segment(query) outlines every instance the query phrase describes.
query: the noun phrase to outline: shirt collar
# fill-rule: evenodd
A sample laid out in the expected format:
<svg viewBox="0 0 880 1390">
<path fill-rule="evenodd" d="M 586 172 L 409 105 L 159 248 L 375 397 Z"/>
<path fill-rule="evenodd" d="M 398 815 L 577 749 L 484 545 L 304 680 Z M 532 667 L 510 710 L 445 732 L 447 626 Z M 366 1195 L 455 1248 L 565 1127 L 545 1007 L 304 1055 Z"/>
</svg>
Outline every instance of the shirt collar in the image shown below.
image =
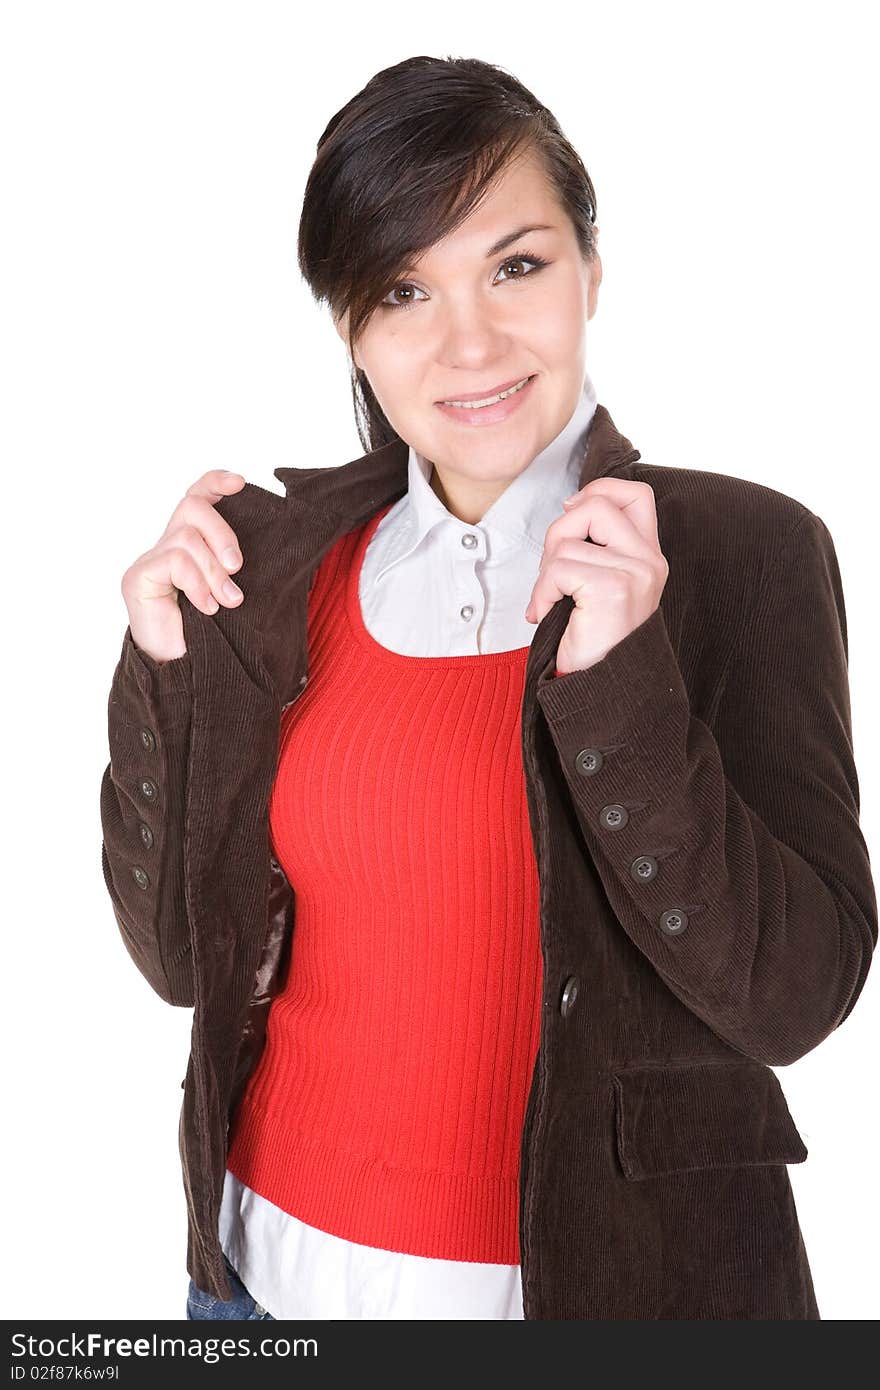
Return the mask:
<svg viewBox="0 0 880 1390">
<path fill-rule="evenodd" d="M 590 376 L 586 374 L 577 406 L 565 426 L 493 502 L 476 526 L 491 532 L 500 546 L 515 548 L 527 547 L 541 557 L 548 525 L 563 511 L 562 500 L 578 489 L 587 438 L 598 400 Z M 385 532 L 378 530 L 375 539 L 382 548 L 375 571 L 377 581 L 395 564 L 413 552 L 431 530 L 441 524 L 451 523 L 462 532 L 475 529 L 453 515 L 430 486 L 432 463 L 410 446 L 408 460 L 408 492 L 396 504 L 400 508 L 399 523 Z"/>
</svg>

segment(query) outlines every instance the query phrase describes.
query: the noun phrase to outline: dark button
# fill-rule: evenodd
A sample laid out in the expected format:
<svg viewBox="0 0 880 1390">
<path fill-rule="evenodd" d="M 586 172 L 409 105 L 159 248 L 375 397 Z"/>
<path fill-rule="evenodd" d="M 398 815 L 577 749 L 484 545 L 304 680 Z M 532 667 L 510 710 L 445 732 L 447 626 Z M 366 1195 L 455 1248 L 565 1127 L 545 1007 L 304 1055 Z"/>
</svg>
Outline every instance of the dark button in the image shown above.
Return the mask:
<svg viewBox="0 0 880 1390">
<path fill-rule="evenodd" d="M 626 825 L 629 818 L 627 809 L 618 803 L 604 806 L 599 814 L 600 825 L 611 830 L 616 830 Z"/>
<path fill-rule="evenodd" d="M 153 833 L 148 825 L 143 822 L 139 822 L 138 826 L 140 837 L 144 846 L 148 849 L 152 848 L 154 843 L 154 838 Z"/>
<path fill-rule="evenodd" d="M 566 980 L 563 990 L 560 1003 L 560 1012 L 562 1017 L 567 1017 L 573 1008 L 577 996 L 579 984 L 578 977 L 573 975 Z"/>
<path fill-rule="evenodd" d="M 586 748 L 579 751 L 575 760 L 575 767 L 579 774 L 585 776 L 594 775 L 601 767 L 604 761 L 603 754 L 598 749 Z"/>
<path fill-rule="evenodd" d="M 142 728 L 140 733 L 142 745 L 147 752 L 154 752 L 156 744 L 154 733 L 148 728 Z"/>
<path fill-rule="evenodd" d="M 186 1082 L 184 1077 L 180 1084 L 181 1088 L 181 1089 L 185 1089 Z"/>
<path fill-rule="evenodd" d="M 132 875 L 139 888 L 144 890 L 149 887 L 150 881 L 149 877 L 144 869 L 139 866 L 133 866 L 131 870 Z"/>
<path fill-rule="evenodd" d="M 672 908 L 664 912 L 659 919 L 660 928 L 667 934 L 678 935 L 686 929 L 688 922 L 687 914 L 681 909 Z"/>
<path fill-rule="evenodd" d="M 158 795 L 158 789 L 153 781 L 149 779 L 143 779 L 140 785 L 143 795 L 147 798 L 151 800 L 155 799 Z"/>
<path fill-rule="evenodd" d="M 657 860 L 650 856 L 644 855 L 633 861 L 630 867 L 631 877 L 640 882 L 646 882 L 652 880 L 658 872 Z"/>
</svg>

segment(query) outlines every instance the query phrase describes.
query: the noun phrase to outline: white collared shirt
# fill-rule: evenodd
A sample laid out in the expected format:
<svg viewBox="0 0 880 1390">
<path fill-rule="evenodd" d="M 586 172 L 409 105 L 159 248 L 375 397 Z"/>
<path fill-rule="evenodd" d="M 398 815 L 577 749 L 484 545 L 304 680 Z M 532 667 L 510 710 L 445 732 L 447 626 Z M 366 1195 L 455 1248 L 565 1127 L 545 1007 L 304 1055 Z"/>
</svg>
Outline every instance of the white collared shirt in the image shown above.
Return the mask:
<svg viewBox="0 0 880 1390">
<path fill-rule="evenodd" d="M 536 629 L 524 616 L 539 569 L 547 526 L 563 512 L 562 500 L 578 489 L 580 471 L 597 398 L 588 374 L 577 406 L 565 427 L 506 488 L 477 523 L 469 524 L 452 515 L 430 486 L 433 464 L 410 446 L 407 491 L 382 518 L 365 552 L 358 588 L 364 623 L 375 640 L 394 651 L 413 656 L 451 656 L 505 651 L 529 646 Z M 430 1258 L 358 1244 L 307 1225 L 254 1192 L 226 1170 L 218 1230 L 222 1248 L 256 1303 L 280 1319 L 523 1319 L 520 1266 Z"/>
</svg>

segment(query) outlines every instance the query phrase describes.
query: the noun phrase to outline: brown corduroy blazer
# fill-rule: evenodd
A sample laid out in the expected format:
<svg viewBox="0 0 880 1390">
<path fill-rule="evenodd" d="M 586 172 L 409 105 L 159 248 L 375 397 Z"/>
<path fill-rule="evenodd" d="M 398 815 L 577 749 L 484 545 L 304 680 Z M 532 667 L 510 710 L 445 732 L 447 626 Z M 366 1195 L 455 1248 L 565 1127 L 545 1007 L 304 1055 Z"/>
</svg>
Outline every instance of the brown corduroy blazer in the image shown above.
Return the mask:
<svg viewBox="0 0 880 1390">
<path fill-rule="evenodd" d="M 524 1311 L 528 1319 L 818 1319 L 819 1313 L 786 1165 L 807 1156 L 775 1072 L 815 1048 L 850 1014 L 863 986 L 877 938 L 877 904 L 867 848 L 859 827 L 859 788 L 852 746 L 845 602 L 832 538 L 819 516 L 780 491 L 720 473 L 647 464 L 599 404 L 589 430 L 580 481 L 611 474 L 651 484 L 669 576 L 657 610 L 590 668 L 554 677 L 555 654 L 573 604 L 566 595 L 538 623 L 529 650 L 522 704 L 522 767 L 539 878 L 544 991 L 540 1042 L 522 1132 L 519 1215 Z M 223 1299 L 231 1296 L 217 1231 L 230 1117 L 264 1045 L 268 1010 L 289 966 L 296 893 L 269 849 L 268 801 L 276 769 L 280 715 L 308 682 L 307 598 L 317 567 L 333 542 L 406 492 L 408 446 L 396 440 L 339 468 L 275 468 L 284 496 L 250 483 L 216 505 L 241 542 L 243 603 L 207 617 L 180 594 L 187 653 L 160 666 L 136 647 L 127 628 L 108 701 L 110 760 L 100 785 L 104 876 L 123 941 L 141 973 L 164 1001 L 195 1010 L 178 1135 L 188 1213 L 187 1270 L 199 1287 Z"/>
</svg>

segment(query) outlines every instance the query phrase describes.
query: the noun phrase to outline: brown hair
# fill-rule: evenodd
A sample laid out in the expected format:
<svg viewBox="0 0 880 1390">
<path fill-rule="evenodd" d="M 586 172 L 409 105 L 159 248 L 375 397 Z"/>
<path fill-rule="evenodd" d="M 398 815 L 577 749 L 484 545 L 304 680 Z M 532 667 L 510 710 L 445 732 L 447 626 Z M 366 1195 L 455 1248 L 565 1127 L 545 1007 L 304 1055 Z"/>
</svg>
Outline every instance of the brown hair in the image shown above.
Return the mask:
<svg viewBox="0 0 880 1390">
<path fill-rule="evenodd" d="M 298 265 L 317 303 L 327 303 L 335 320 L 347 312 L 349 349 L 379 303 L 398 281 L 403 267 L 448 234 L 467 217 L 510 161 L 531 149 L 537 153 L 560 203 L 572 222 L 582 254 L 587 261 L 595 256 L 596 195 L 588 172 L 551 112 L 520 82 L 501 67 L 476 59 L 416 56 L 380 71 L 329 121 L 318 142 L 316 158 L 308 176 L 298 234 Z M 365 451 L 376 449 L 398 437 L 374 396 L 366 375 L 352 363 L 352 394 L 359 437 Z"/>
</svg>

